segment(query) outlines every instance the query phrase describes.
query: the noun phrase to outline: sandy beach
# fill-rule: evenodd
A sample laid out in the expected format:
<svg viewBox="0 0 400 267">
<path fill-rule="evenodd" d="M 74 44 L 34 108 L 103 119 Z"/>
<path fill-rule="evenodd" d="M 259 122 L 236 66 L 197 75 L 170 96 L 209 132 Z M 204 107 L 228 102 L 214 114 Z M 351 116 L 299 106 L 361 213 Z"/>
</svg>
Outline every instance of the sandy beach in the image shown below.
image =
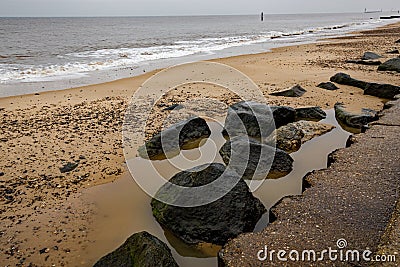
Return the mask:
<svg viewBox="0 0 400 267">
<path fill-rule="evenodd" d="M 89 198 L 83 193 L 105 184 L 117 183 L 128 176 L 122 145 L 122 126 L 126 108 L 133 94 L 143 83 L 158 71 L 153 71 L 136 77 L 72 89 L 11 97 L 0 98 L 0 118 L 1 122 L 0 139 L 0 222 L 0 264 L 4 266 L 90 266 L 105 253 L 114 249 L 129 235 L 123 237 L 118 223 L 105 216 L 104 207 L 98 204 L 107 193 L 91 194 Z M 370 31 L 356 33 L 311 44 L 277 48 L 271 52 L 211 60 L 233 67 L 249 76 L 259 87 L 271 105 L 284 105 L 293 107 L 318 106 L 325 110 L 332 109 L 336 102 L 343 102 L 350 110 L 359 111 L 362 107 L 380 111 L 386 100 L 363 94 L 362 90 L 341 84 L 339 90 L 330 91 L 316 87 L 319 83 L 329 81 L 330 77 L 339 72 L 343 72 L 363 81 L 400 85 L 400 74 L 395 72 L 378 72 L 376 66 L 345 63 L 351 59 L 359 59 L 367 50 L 384 56 L 382 62 L 399 55 L 385 53 L 400 46 L 394 42 L 400 38 L 400 22 Z M 181 86 L 156 104 L 149 124 L 148 137 L 160 130 L 164 108 L 196 97 L 215 98 L 229 105 L 237 102 L 237 98 L 211 86 L 205 86 L 201 91 L 194 85 L 190 87 Z M 273 92 L 296 85 L 300 85 L 308 91 L 303 97 L 289 98 L 268 95 Z M 73 171 L 64 173 L 59 169 L 67 163 L 77 164 Z M 99 232 L 103 221 L 107 223 L 107 232 Z M 110 202 L 109 209 L 119 209 Z M 147 203 L 141 203 L 141 209 L 146 209 Z M 119 233 L 117 238 L 112 237 L 114 231 Z"/>
</svg>

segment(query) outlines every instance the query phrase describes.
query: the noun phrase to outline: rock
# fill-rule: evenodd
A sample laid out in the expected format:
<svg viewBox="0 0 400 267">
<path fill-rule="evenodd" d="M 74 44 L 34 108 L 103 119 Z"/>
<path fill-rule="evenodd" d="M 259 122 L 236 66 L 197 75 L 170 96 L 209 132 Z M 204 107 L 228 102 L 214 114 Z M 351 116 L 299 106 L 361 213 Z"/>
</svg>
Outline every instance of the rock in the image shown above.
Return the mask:
<svg viewBox="0 0 400 267">
<path fill-rule="evenodd" d="M 363 60 L 372 60 L 381 58 L 383 57 L 378 54 L 371 52 L 365 52 L 363 56 L 360 58 Z"/>
<path fill-rule="evenodd" d="M 163 111 L 178 110 L 184 108 L 182 105 L 178 104 L 174 104 L 170 106 L 163 109 Z"/>
<path fill-rule="evenodd" d="M 360 129 L 367 126 L 369 122 L 375 121 L 379 119 L 376 112 L 371 110 L 366 109 L 362 109 L 362 111 L 360 114 L 352 113 L 347 111 L 342 103 L 336 103 L 334 107 L 335 109 L 335 115 L 338 120 L 346 126 L 353 128 Z"/>
<path fill-rule="evenodd" d="M 187 120 L 173 125 L 160 133 L 155 135 L 142 146 L 138 149 L 139 155 L 143 158 L 152 159 L 158 156 L 173 156 L 179 154 L 180 150 L 183 146 L 187 144 L 203 138 L 207 138 L 210 136 L 211 132 L 205 120 L 198 117 L 194 117 Z"/>
<path fill-rule="evenodd" d="M 365 60 L 346 60 L 346 63 L 349 63 L 363 65 L 381 65 L 382 63 L 381 61 Z"/>
<path fill-rule="evenodd" d="M 4 172 L 0 172 L 0 177 L 5 175 L 5 173 Z"/>
<path fill-rule="evenodd" d="M 219 178 L 228 181 L 235 181 L 239 179 L 237 183 L 227 194 L 215 201 L 202 206 L 192 207 L 181 207 L 177 205 L 168 205 L 153 198 L 151 202 L 153 214 L 157 221 L 175 235 L 188 244 L 197 244 L 202 242 L 222 245 L 226 243 L 228 239 L 233 238 L 244 232 L 252 232 L 256 224 L 266 210 L 261 202 L 253 196 L 244 180 L 240 179 L 235 172 L 226 169 L 224 165 L 217 163 L 199 166 L 189 170 L 181 172 L 172 177 L 169 181 L 174 184 L 189 187 L 199 187 L 210 183 Z M 159 189 L 155 196 L 167 196 L 173 198 L 174 203 L 180 203 L 182 195 L 177 187 L 172 187 L 169 182 Z M 216 191 L 221 189 L 214 186 Z M 193 195 L 193 197 L 202 197 Z"/>
<path fill-rule="evenodd" d="M 399 94 L 400 92 L 400 86 L 398 86 L 387 84 L 368 83 L 366 87 L 365 86 L 364 94 L 366 95 L 370 95 L 382 98 L 391 99 L 395 97 L 395 95 Z"/>
<path fill-rule="evenodd" d="M 394 101 L 389 101 L 385 103 L 383 108 L 386 109 L 387 109 L 391 108 L 397 104 L 397 100 L 392 100 Z"/>
<path fill-rule="evenodd" d="M 284 126 L 276 130 L 275 134 L 271 136 L 275 137 L 276 147 L 288 153 L 294 152 L 300 149 L 301 145 L 315 137 L 320 136 L 330 131 L 336 127 L 332 125 L 311 121 L 298 121 Z"/>
<path fill-rule="evenodd" d="M 396 43 L 400 43 L 400 39 L 396 41 L 394 42 Z"/>
<path fill-rule="evenodd" d="M 375 96 L 383 98 L 387 98 L 389 99 L 394 97 L 395 95 L 400 93 L 399 89 L 400 87 L 395 85 L 385 84 L 371 83 L 354 79 L 350 77 L 350 75 L 342 73 L 339 73 L 331 77 L 331 81 L 338 82 L 336 83 L 348 85 L 360 88 L 364 90 L 364 94 L 369 95 Z"/>
<path fill-rule="evenodd" d="M 61 167 L 59 168 L 61 173 L 65 173 L 73 171 L 74 169 L 78 167 L 79 163 L 73 162 L 69 162 L 67 163 Z"/>
<path fill-rule="evenodd" d="M 318 121 L 326 118 L 326 114 L 321 108 L 316 106 L 317 107 L 308 107 L 296 108 L 296 120 L 313 120 Z"/>
<path fill-rule="evenodd" d="M 132 235 L 117 249 L 103 257 L 95 263 L 94 267 L 108 267 L 112 266 L 131 267 L 137 266 L 144 267 L 151 267 L 155 266 L 166 267 L 178 267 L 178 265 L 175 261 L 168 246 L 157 238 L 146 232 L 141 232 Z"/>
<path fill-rule="evenodd" d="M 393 50 L 388 51 L 385 53 L 390 54 L 399 54 L 399 50 L 397 49 L 395 49 Z"/>
<path fill-rule="evenodd" d="M 336 74 L 330 78 L 331 81 L 340 84 L 347 85 L 357 87 L 363 89 L 366 87 L 367 83 L 367 82 L 362 81 L 351 78 L 351 76 L 347 74 L 343 73 L 338 73 Z"/>
<path fill-rule="evenodd" d="M 271 106 L 271 109 L 273 113 L 273 117 L 275 122 L 275 127 L 278 128 L 282 126 L 295 121 L 296 117 L 296 110 L 293 108 L 285 106 Z"/>
<path fill-rule="evenodd" d="M 271 93 L 269 94 L 275 96 L 293 97 L 300 97 L 306 93 L 307 91 L 299 85 L 297 85 L 289 89 L 286 89 L 279 91 Z"/>
<path fill-rule="evenodd" d="M 317 87 L 322 88 L 328 90 L 333 90 L 331 91 L 339 89 L 334 83 L 330 82 L 324 82 L 319 84 L 318 83 Z"/>
<path fill-rule="evenodd" d="M 385 62 L 378 67 L 378 71 L 393 71 L 400 72 L 400 58 L 393 58 Z"/>
<path fill-rule="evenodd" d="M 290 155 L 280 149 L 276 149 L 273 147 L 245 137 L 235 137 L 225 143 L 221 148 L 219 152 L 225 164 L 230 167 L 238 173 L 244 173 L 242 178 L 248 180 L 262 180 L 267 178 L 272 179 L 276 179 L 287 175 L 292 171 L 293 161 Z M 250 147 L 250 157 L 246 154 L 248 147 Z"/>
<path fill-rule="evenodd" d="M 243 101 L 230 106 L 228 110 L 227 116 L 225 120 L 225 126 L 223 131 L 223 135 L 232 137 L 237 136 L 244 135 L 248 135 L 254 137 L 265 137 L 271 134 L 276 126 L 273 123 L 273 112 L 270 107 L 265 104 L 255 102 L 247 101 L 249 102 Z M 261 124 L 262 128 L 259 128 Z"/>
</svg>

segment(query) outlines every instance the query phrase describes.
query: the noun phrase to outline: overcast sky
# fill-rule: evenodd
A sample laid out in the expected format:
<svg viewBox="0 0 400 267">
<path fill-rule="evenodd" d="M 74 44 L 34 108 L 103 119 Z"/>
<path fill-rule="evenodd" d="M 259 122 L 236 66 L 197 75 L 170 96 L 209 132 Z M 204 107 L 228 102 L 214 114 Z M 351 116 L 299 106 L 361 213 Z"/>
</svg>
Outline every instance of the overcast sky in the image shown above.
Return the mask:
<svg viewBox="0 0 400 267">
<path fill-rule="evenodd" d="M 302 0 L 219 0 L 0 0 L 0 16 L 135 16 L 158 15 L 195 15 L 218 14 L 257 14 L 263 11 L 266 13 L 302 13 L 325 12 L 361 12 L 366 8 L 370 10 L 382 10 L 400 9 L 400 0 L 394 0 Z"/>
</svg>

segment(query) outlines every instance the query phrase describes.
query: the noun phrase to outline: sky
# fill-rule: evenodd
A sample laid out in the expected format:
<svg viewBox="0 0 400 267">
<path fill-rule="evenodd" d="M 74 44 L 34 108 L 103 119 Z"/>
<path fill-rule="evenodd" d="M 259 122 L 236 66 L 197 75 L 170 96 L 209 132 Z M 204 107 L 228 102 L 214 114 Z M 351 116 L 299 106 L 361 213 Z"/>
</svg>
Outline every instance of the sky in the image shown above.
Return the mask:
<svg viewBox="0 0 400 267">
<path fill-rule="evenodd" d="M 369 10 L 396 10 L 400 9 L 400 0 L 394 0 L 302 0 L 218 0 L 0 0 L 0 16 L 92 16 L 149 16 L 190 15 L 247 14 L 258 14 L 262 11 L 267 14 L 311 13 L 330 12 L 330 13 L 341 12 L 363 12 L 365 7 Z"/>
</svg>

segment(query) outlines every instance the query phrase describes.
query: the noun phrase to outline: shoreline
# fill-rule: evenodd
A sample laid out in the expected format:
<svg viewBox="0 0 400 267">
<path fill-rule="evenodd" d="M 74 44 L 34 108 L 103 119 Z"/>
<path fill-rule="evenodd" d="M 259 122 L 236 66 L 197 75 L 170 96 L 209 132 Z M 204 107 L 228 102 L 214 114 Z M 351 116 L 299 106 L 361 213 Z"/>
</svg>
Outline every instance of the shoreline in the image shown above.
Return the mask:
<svg viewBox="0 0 400 267">
<path fill-rule="evenodd" d="M 256 55 L 272 52 L 273 50 L 288 47 L 318 43 L 322 41 L 339 39 L 346 36 L 383 27 L 387 27 L 398 22 L 382 21 L 383 25 L 378 26 L 371 24 L 366 29 L 352 30 L 348 30 L 344 32 L 332 33 L 328 33 L 313 37 L 307 40 L 290 40 L 283 43 L 276 42 L 270 43 L 269 42 L 250 44 L 248 49 L 244 48 L 248 46 L 230 47 L 209 55 L 205 54 L 196 54 L 174 58 L 169 58 L 161 60 L 147 61 L 143 62 L 143 67 L 137 67 L 127 66 L 114 69 L 104 70 L 99 70 L 92 72 L 71 74 L 72 76 L 77 75 L 82 77 L 69 79 L 67 75 L 64 78 L 60 77 L 53 80 L 48 80 L 32 82 L 7 83 L 1 84 L 7 92 L 8 91 L 18 87 L 31 88 L 32 93 L 19 93 L 15 95 L 3 96 L 0 95 L 0 99 L 8 97 L 18 96 L 57 91 L 70 90 L 108 83 L 116 82 L 137 77 L 162 70 L 171 66 L 178 65 L 186 62 L 209 61 L 217 61 L 222 59 L 226 59 L 243 56 Z M 286 36 L 281 36 L 276 40 L 285 40 Z M 119 70 L 122 74 L 116 74 Z M 149 72 L 145 69 L 149 67 Z M 104 76 L 108 78 L 98 78 Z M 98 79 L 102 81 L 97 82 Z M 67 80 L 69 84 L 67 87 Z"/>
<path fill-rule="evenodd" d="M 125 173 L 120 137 L 121 122 L 130 95 L 148 78 L 158 71 L 154 71 L 136 77 L 71 89 L 51 91 L 42 93 L 0 98 L 0 108 L 5 108 L 1 112 L 8 115 L 2 118 L 4 128 L 2 134 L 7 141 L 0 143 L 7 153 L 1 156 L 0 172 L 4 172 L 1 180 L 6 189 L 13 189 L 13 201 L 4 205 L 1 228 L 6 230 L 2 231 L 3 240 L 12 240 L 1 244 L 1 253 L 8 251 L 9 260 L 18 261 L 17 253 L 10 251 L 11 247 L 18 247 L 24 257 L 43 264 L 50 260 L 77 264 L 84 260 L 80 255 L 82 248 L 89 246 L 93 240 L 88 239 L 88 234 L 91 230 L 87 220 L 93 220 L 91 206 L 80 199 L 83 189 L 115 181 Z M 339 91 L 328 91 L 315 87 L 320 82 L 328 81 L 335 72 L 343 71 L 363 80 L 398 84 L 399 74 L 387 74 L 377 73 L 375 67 L 346 64 L 343 60 L 357 58 L 370 47 L 375 47 L 374 38 L 390 39 L 387 43 L 383 43 L 377 52 L 384 51 L 393 44 L 397 36 L 370 36 L 361 32 L 362 37 L 346 36 L 326 42 L 275 48 L 270 52 L 217 59 L 210 61 L 226 64 L 238 69 L 253 79 L 265 94 L 298 84 L 307 89 L 307 95 L 297 99 L 289 99 L 269 96 L 270 104 L 279 105 L 288 105 L 293 107 L 318 105 L 326 109 L 332 108 L 335 102 L 342 101 L 354 110 L 358 110 L 363 107 L 380 110 L 384 104 L 380 99 L 362 94 L 359 89 L 341 85 Z M 79 161 L 78 169 L 70 173 L 60 175 L 59 168 L 62 162 Z M 165 100 L 168 105 L 181 102 L 194 96 L 192 92 L 186 91 L 181 95 Z M 31 229 L 37 238 L 47 237 L 48 245 L 38 244 L 28 236 L 25 229 Z M 207 90 L 202 97 L 213 96 L 213 91 Z M 52 248 L 49 253 L 39 253 L 45 247 Z M 389 27 L 399 29 L 400 22 Z M 70 217 L 59 220 L 65 214 Z M 216 97 L 224 100 L 224 96 L 218 95 Z M 362 38 L 371 40 L 363 42 Z"/>
</svg>

